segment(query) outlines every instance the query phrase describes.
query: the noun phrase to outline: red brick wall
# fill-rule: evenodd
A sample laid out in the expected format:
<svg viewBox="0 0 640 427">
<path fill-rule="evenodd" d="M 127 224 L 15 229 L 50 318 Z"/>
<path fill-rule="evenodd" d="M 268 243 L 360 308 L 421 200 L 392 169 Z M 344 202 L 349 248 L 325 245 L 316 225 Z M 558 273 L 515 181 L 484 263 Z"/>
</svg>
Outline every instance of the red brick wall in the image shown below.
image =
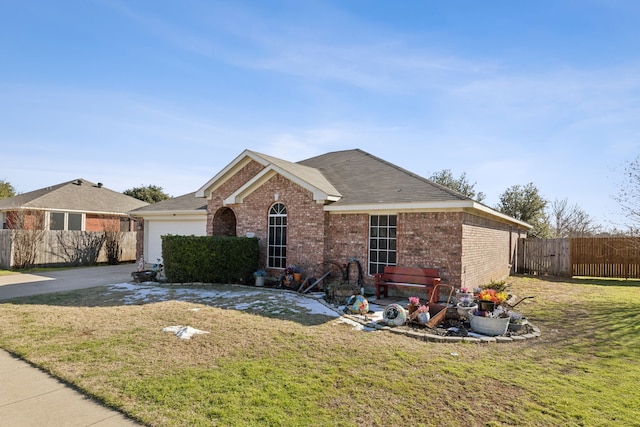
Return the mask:
<svg viewBox="0 0 640 427">
<path fill-rule="evenodd" d="M 268 227 L 268 213 L 271 206 L 276 203 L 275 194 L 279 196 L 277 202 L 283 203 L 287 210 L 287 264 L 296 264 L 309 274 L 315 266 L 323 261 L 325 236 L 324 231 L 325 214 L 321 204 L 317 204 L 312 198 L 312 193 L 279 175 L 276 175 L 246 197 L 242 203 L 226 206 L 232 209 L 236 216 L 236 227 L 237 235 L 243 236 L 250 232 L 260 239 L 261 264 L 266 266 L 266 250 Z M 207 234 L 211 235 L 213 231 L 212 215 L 222 206 L 222 201 L 259 171 L 262 166 L 255 162 L 251 162 L 228 181 L 214 192 L 208 206 Z M 277 275 L 279 271 L 273 271 L 273 275 Z"/>
<path fill-rule="evenodd" d="M 327 231 L 324 258 L 328 261 L 332 261 L 343 264 L 353 257 L 357 258 L 361 264 L 365 274 L 365 281 L 368 285 L 372 285 L 373 281 L 372 277 L 368 277 L 368 256 L 369 214 L 327 214 Z"/>
<path fill-rule="evenodd" d="M 438 268 L 443 282 L 455 286 L 459 286 L 460 282 L 462 243 L 461 239 L 462 233 L 462 213 L 452 212 L 425 212 L 421 213 L 402 213 L 398 215 L 398 238 L 397 242 L 398 254 L 398 266 Z"/>
<path fill-rule="evenodd" d="M 397 265 L 437 268 L 444 282 L 459 288 L 463 285 L 473 287 L 506 277 L 510 271 L 511 257 L 517 246 L 518 231 L 505 224 L 464 212 L 414 212 L 397 214 Z M 284 204 L 287 209 L 288 264 L 297 264 L 308 274 L 322 261 L 334 261 L 342 264 L 354 256 L 359 260 L 365 272 L 365 282 L 368 288 L 373 285 L 373 277 L 368 275 L 368 257 L 369 215 L 364 213 L 354 214 L 328 213 L 323 211 L 323 206 L 312 200 L 312 193 L 279 175 L 275 175 L 254 192 L 247 196 L 242 203 L 227 206 L 235 213 L 237 235 L 241 236 L 252 233 L 260 239 L 261 263 L 266 266 L 266 250 L 268 227 L 268 210 L 277 201 Z M 221 207 L 224 199 L 263 169 L 261 164 L 252 161 L 215 191 L 208 203 L 207 235 L 213 234 L 213 215 Z"/>
<path fill-rule="evenodd" d="M 40 229 L 44 229 L 45 219 L 45 213 L 41 211 L 7 211 L 5 220 L 7 228 L 12 229 L 26 229 L 31 230 Z"/>
<path fill-rule="evenodd" d="M 462 284 L 470 288 L 487 284 L 494 280 L 502 280 L 510 274 L 518 239 L 518 229 L 503 223 L 465 213 L 463 229 L 463 239 L 464 245 L 462 257 Z"/>
<path fill-rule="evenodd" d="M 101 215 L 86 214 L 85 219 L 85 231 L 120 231 L 120 217 L 107 216 Z"/>
<path fill-rule="evenodd" d="M 223 206 L 223 200 L 256 175 L 263 169 L 262 165 L 254 161 L 252 161 L 239 171 L 213 192 L 208 202 L 207 225 L 207 235 L 213 235 L 213 219 L 216 211 Z M 241 235 L 240 230 L 237 230 L 238 235 Z M 238 216 L 235 217 L 239 220 Z"/>
</svg>

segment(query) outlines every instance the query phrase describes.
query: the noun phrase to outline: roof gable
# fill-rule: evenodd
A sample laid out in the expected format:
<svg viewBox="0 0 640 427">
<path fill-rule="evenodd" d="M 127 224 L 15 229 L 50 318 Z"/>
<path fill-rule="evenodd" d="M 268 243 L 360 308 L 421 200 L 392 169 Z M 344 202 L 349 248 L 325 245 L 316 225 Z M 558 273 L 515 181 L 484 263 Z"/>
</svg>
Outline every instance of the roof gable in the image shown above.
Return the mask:
<svg viewBox="0 0 640 427">
<path fill-rule="evenodd" d="M 198 197 L 208 197 L 228 179 L 253 160 L 264 166 L 262 170 L 238 189 L 225 200 L 225 204 L 242 203 L 245 197 L 252 193 L 275 174 L 279 174 L 311 192 L 315 201 L 321 203 L 339 200 L 341 195 L 331 182 L 317 169 L 300 164 L 294 163 L 248 150 L 247 149 L 220 172 L 194 193 Z"/>
</svg>

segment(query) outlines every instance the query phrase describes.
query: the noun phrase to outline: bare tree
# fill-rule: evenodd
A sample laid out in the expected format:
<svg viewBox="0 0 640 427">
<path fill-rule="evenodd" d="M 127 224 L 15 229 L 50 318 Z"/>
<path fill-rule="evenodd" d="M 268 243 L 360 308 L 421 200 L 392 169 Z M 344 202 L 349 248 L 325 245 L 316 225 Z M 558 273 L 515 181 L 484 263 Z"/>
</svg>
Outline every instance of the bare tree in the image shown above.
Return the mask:
<svg viewBox="0 0 640 427">
<path fill-rule="evenodd" d="M 640 155 L 627 164 L 624 171 L 624 182 L 621 187 L 617 196 L 614 196 L 614 200 L 618 203 L 622 210 L 626 215 L 629 221 L 628 226 L 632 234 L 640 228 Z"/>
<path fill-rule="evenodd" d="M 37 254 L 44 240 L 44 217 L 44 213 L 39 211 L 16 211 L 6 218 L 9 228 L 13 229 L 12 234 L 13 258 L 13 267 L 20 269 L 32 268 L 35 263 Z"/>
<path fill-rule="evenodd" d="M 104 219 L 102 221 L 104 232 L 104 243 L 107 259 L 107 263 L 110 265 L 115 265 L 119 264 L 121 256 L 121 246 L 124 236 L 124 232 L 120 231 L 120 224 L 115 222 Z"/>
<path fill-rule="evenodd" d="M 97 264 L 99 253 L 105 241 L 105 232 L 63 231 L 61 230 L 56 232 L 58 246 L 61 250 L 60 255 L 69 263 L 73 265 L 93 265 Z"/>
<path fill-rule="evenodd" d="M 599 228 L 590 216 L 576 204 L 569 205 L 567 197 L 561 200 L 556 199 L 551 203 L 549 216 L 551 221 L 552 232 L 555 238 L 568 237 L 578 237 L 591 236 L 597 233 Z"/>
</svg>

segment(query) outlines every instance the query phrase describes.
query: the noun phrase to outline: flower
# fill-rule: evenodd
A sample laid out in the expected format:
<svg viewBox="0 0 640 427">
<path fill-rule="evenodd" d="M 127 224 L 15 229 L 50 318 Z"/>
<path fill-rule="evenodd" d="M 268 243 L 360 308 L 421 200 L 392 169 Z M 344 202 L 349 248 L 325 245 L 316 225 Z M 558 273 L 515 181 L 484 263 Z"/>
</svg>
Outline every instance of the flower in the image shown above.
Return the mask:
<svg viewBox="0 0 640 427">
<path fill-rule="evenodd" d="M 478 300 L 489 301 L 493 301 L 496 305 L 500 305 L 506 301 L 508 297 L 507 293 L 503 291 L 499 292 L 494 289 L 482 289 L 478 295 Z"/>
<path fill-rule="evenodd" d="M 262 277 L 266 276 L 266 271 L 263 269 L 259 269 L 253 273 L 254 277 Z"/>
<path fill-rule="evenodd" d="M 418 307 L 417 312 L 420 313 L 425 313 L 429 312 L 429 306 L 427 305 L 422 305 Z"/>
<path fill-rule="evenodd" d="M 411 297 L 409 297 L 409 303 L 413 305 L 417 306 L 419 305 L 420 301 L 419 297 L 413 296 Z"/>
<path fill-rule="evenodd" d="M 468 293 L 468 288 L 466 287 L 461 287 L 460 290 L 461 293 Z"/>
</svg>

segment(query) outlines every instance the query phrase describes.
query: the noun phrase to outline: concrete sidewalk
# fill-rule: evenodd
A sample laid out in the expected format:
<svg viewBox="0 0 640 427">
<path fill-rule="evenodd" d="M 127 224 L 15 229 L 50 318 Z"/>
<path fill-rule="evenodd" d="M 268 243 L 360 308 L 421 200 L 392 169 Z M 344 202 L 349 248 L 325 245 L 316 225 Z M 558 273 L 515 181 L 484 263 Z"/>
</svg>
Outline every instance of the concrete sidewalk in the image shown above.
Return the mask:
<svg viewBox="0 0 640 427">
<path fill-rule="evenodd" d="M 46 373 L 0 349 L 0 426 L 16 427 L 45 426 L 93 426 L 98 427 L 141 426 L 119 412 L 108 408 L 89 398 Z M 0 277 L 0 300 L 53 292 L 66 291 L 127 282 L 131 280 L 131 273 L 137 269 L 132 263 L 123 265 L 68 269 L 45 273 L 8 275 Z"/>
<path fill-rule="evenodd" d="M 97 427 L 136 426 L 141 426 L 118 412 L 107 408 L 97 402 L 90 399 L 44 372 L 0 349 L 0 425 L 5 426 L 25 427 L 60 426 L 93 426 Z"/>
</svg>

